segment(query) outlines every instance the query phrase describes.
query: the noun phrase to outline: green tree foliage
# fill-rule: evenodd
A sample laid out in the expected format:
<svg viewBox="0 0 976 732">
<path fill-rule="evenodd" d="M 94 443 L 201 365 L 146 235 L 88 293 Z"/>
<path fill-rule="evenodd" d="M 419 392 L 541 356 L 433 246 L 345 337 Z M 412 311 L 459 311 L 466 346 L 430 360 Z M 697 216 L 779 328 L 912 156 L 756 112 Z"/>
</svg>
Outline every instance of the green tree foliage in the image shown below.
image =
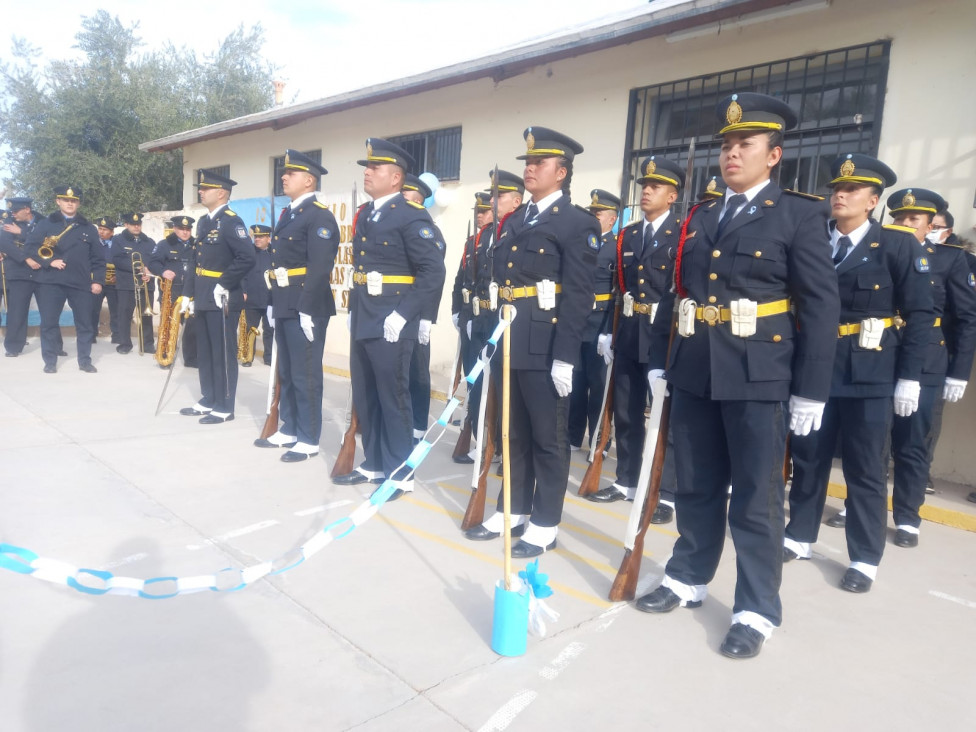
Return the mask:
<svg viewBox="0 0 976 732">
<path fill-rule="evenodd" d="M 128 26 L 102 9 L 91 16 L 83 16 L 75 47 L 82 52 L 81 60 L 58 60 L 38 69 L 39 52 L 23 40 L 14 38 L 12 60 L 0 64 L 0 141 L 9 148 L 5 158 L 14 191 L 34 197 L 42 211 L 53 208 L 53 186 L 66 183 L 83 187 L 84 209 L 90 216 L 103 215 L 113 216 L 126 211 L 174 210 L 182 207 L 182 153 L 178 150 L 160 154 L 138 151 L 139 143 L 270 108 L 274 68 L 261 58 L 262 30 L 259 24 L 246 31 L 242 25 L 225 37 L 217 51 L 200 59 L 192 50 L 170 44 L 158 52 L 139 53 L 138 23 Z"/>
</svg>

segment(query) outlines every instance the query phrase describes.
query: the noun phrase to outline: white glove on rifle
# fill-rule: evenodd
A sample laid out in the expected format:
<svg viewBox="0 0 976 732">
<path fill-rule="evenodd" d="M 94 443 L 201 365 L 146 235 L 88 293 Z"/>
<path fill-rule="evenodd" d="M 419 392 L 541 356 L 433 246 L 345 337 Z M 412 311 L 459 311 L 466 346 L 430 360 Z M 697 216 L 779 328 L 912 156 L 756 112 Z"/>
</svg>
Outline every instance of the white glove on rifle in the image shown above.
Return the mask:
<svg viewBox="0 0 976 732">
<path fill-rule="evenodd" d="M 799 436 L 807 435 L 812 431 L 820 430 L 825 402 L 822 402 L 801 397 L 792 394 L 789 400 L 790 422 L 790 431 Z"/>
<path fill-rule="evenodd" d="M 273 315 L 273 305 L 267 305 L 266 316 L 268 323 L 271 328 L 275 328 L 275 321 Z"/>
<path fill-rule="evenodd" d="M 403 327 L 407 321 L 401 315 L 394 310 L 391 314 L 387 316 L 384 322 L 384 337 L 386 341 L 393 343 L 397 342 Z"/>
<path fill-rule="evenodd" d="M 310 342 L 312 342 L 314 338 L 313 329 L 314 331 L 314 326 L 311 315 L 305 313 L 299 312 L 299 319 L 301 328 L 306 338 Z"/>
<path fill-rule="evenodd" d="M 418 331 L 418 343 L 421 345 L 429 345 L 430 341 L 430 332 L 432 324 L 430 320 L 421 319 L 419 322 Z"/>
<path fill-rule="evenodd" d="M 572 392 L 572 385 L 573 365 L 559 360 L 554 360 L 551 369 L 551 377 L 557 393 L 558 397 L 566 397 Z"/>
<path fill-rule="evenodd" d="M 180 313 L 188 316 L 192 316 L 194 312 L 194 301 L 190 298 L 182 298 L 180 306 Z"/>
<path fill-rule="evenodd" d="M 943 399 L 948 402 L 954 403 L 960 400 L 963 396 L 968 382 L 950 377 L 946 377 L 943 393 Z"/>
<path fill-rule="evenodd" d="M 597 354 L 603 357 L 606 365 L 609 365 L 613 359 L 612 340 L 612 335 L 608 333 L 599 335 L 597 345 Z"/>
<path fill-rule="evenodd" d="M 896 382 L 893 399 L 894 405 L 894 411 L 897 416 L 906 417 L 910 416 L 918 409 L 918 405 L 920 394 L 920 381 L 900 379 Z"/>
<path fill-rule="evenodd" d="M 228 290 L 218 283 L 214 286 L 213 292 L 215 303 L 218 307 L 222 307 L 225 298 L 227 298 L 229 294 L 229 290 Z"/>
<path fill-rule="evenodd" d="M 459 321 L 460 313 L 453 313 L 452 316 L 452 320 L 453 324 L 457 331 L 458 329 L 459 331 Z"/>
<path fill-rule="evenodd" d="M 651 389 L 653 389 L 654 382 L 659 378 L 664 378 L 665 371 L 662 369 L 651 369 L 648 373 L 648 382 Z"/>
<path fill-rule="evenodd" d="M 474 321 L 469 320 L 466 324 L 466 333 L 469 340 L 472 338 L 472 322 Z"/>
</svg>

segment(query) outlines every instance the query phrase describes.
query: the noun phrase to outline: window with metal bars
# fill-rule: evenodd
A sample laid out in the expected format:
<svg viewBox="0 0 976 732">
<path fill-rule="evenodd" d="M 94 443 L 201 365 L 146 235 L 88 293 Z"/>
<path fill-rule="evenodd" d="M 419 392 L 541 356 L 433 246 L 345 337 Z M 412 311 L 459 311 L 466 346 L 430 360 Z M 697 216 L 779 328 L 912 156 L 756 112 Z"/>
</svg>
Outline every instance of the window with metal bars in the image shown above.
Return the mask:
<svg viewBox="0 0 976 732">
<path fill-rule="evenodd" d="M 280 196 L 284 195 L 281 177 L 284 171 L 284 156 L 274 158 L 273 164 L 273 174 L 274 196 Z M 321 164 L 321 149 L 317 150 L 300 151 L 316 163 Z M 315 190 L 321 190 L 321 178 L 319 178 Z"/>
<path fill-rule="evenodd" d="M 777 174 L 780 186 L 823 195 L 827 190 L 830 162 L 843 152 L 877 154 L 891 42 L 884 41 L 730 70 L 631 90 L 624 168 L 628 173 L 622 185 L 623 200 L 633 202 L 640 196 L 634 182 L 640 161 L 651 154 L 677 161 L 685 169 L 691 138 L 695 140 L 694 171 L 690 186 L 693 201 L 712 176 L 720 176 L 719 157 L 721 142 L 715 135 L 717 127 L 716 107 L 723 98 L 733 93 L 752 91 L 780 97 L 798 113 L 799 126 L 785 133 L 784 155 Z"/>
<path fill-rule="evenodd" d="M 400 146 L 412 156 L 416 162 L 416 170 L 410 171 L 418 175 L 424 172 L 433 173 L 439 181 L 458 180 L 460 171 L 461 135 L 461 126 L 387 138 L 392 142 Z"/>
</svg>

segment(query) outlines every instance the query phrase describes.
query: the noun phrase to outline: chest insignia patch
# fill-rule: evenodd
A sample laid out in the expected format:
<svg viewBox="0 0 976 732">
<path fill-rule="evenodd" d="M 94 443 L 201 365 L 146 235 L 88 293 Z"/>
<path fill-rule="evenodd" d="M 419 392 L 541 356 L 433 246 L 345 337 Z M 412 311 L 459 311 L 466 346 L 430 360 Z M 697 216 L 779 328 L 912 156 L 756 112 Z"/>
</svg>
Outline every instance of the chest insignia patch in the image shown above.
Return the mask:
<svg viewBox="0 0 976 732">
<path fill-rule="evenodd" d="M 594 250 L 600 250 L 599 240 L 597 236 L 593 234 L 590 234 L 587 241 L 589 247 Z"/>
<path fill-rule="evenodd" d="M 331 232 L 328 228 L 324 227 L 320 227 L 316 232 L 319 237 L 323 239 L 327 240 L 331 238 Z"/>
<path fill-rule="evenodd" d="M 916 258 L 915 266 L 917 271 L 921 273 L 926 273 L 930 271 L 930 267 L 928 258 L 924 256 Z"/>
</svg>

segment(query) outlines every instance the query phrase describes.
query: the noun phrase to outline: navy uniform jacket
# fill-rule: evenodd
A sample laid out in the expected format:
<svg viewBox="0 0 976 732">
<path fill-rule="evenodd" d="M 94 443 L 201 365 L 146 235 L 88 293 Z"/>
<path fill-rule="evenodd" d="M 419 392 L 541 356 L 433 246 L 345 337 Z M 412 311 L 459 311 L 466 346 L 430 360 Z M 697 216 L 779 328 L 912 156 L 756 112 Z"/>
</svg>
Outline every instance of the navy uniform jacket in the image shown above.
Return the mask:
<svg viewBox="0 0 976 732">
<path fill-rule="evenodd" d="M 175 274 L 172 287 L 173 301 L 177 298 L 182 291 L 187 264 L 192 255 L 193 241 L 192 237 L 185 242 L 181 241 L 176 234 L 172 233 L 157 243 L 147 264 L 150 271 L 155 275 L 161 276 L 165 270 L 172 270 Z"/>
<path fill-rule="evenodd" d="M 433 324 L 436 324 L 440 300 L 443 289 L 443 280 L 441 288 L 436 294 L 436 297 L 430 298 L 422 312 L 421 318 L 429 321 Z M 439 243 L 439 247 L 443 264 L 446 257 L 446 247 L 444 244 L 445 240 L 442 233 L 435 224 L 432 228 L 435 235 L 435 241 Z M 445 266 L 445 278 L 446 276 L 446 264 Z"/>
<path fill-rule="evenodd" d="M 288 287 L 279 287 L 276 280 L 272 280 L 271 299 L 275 318 L 298 317 L 299 312 L 315 317 L 335 316 L 336 310 L 331 285 L 331 276 L 340 240 L 340 231 L 332 212 L 313 195 L 305 199 L 287 214 L 283 214 L 275 227 L 270 243 L 271 269 L 282 267 L 289 269 L 306 267 L 306 275 L 289 275 Z"/>
<path fill-rule="evenodd" d="M 489 302 L 489 286 L 492 281 L 495 255 L 494 243 L 495 225 L 490 222 L 479 231 L 477 242 L 477 254 L 473 263 L 474 275 L 474 292 L 471 297 L 481 300 L 479 315 L 475 317 L 472 327 L 472 332 L 479 332 L 487 338 L 498 324 L 499 314 L 484 305 Z"/>
<path fill-rule="evenodd" d="M 195 311 L 219 310 L 213 294 L 214 285 L 219 284 L 229 291 L 229 310 L 236 311 L 243 309 L 243 295 L 241 283 L 254 263 L 254 248 L 253 243 L 241 218 L 228 207 L 224 205 L 211 220 L 210 214 L 201 217 L 197 222 L 196 241 L 188 266 L 182 295 L 193 299 Z M 197 274 L 197 269 L 204 270 L 215 274 Z"/>
<path fill-rule="evenodd" d="M 150 262 L 156 245 L 154 241 L 144 234 L 140 233 L 137 237 L 127 230 L 113 236 L 111 250 L 111 259 L 116 268 L 116 288 L 120 291 L 134 291 L 135 287 L 132 272 L 132 263 L 131 256 L 135 251 L 141 256 L 144 266 L 155 274 L 160 274 L 151 268 Z M 174 300 L 179 291 L 174 289 Z M 148 284 L 151 288 L 153 283 L 151 279 Z"/>
<path fill-rule="evenodd" d="M 106 263 L 102 246 L 96 227 L 79 214 L 74 217 L 70 226 L 66 224 L 64 216 L 58 211 L 39 221 L 24 243 L 29 256 L 42 265 L 37 272 L 36 281 L 43 284 L 48 283 L 89 291 L 93 282 L 104 286 Z M 38 251 L 46 237 L 60 235 L 66 231 L 55 247 L 53 260 L 41 260 Z M 58 259 L 64 260 L 66 266 L 64 270 L 53 269 L 49 263 Z"/>
<path fill-rule="evenodd" d="M 365 204 L 358 216 L 353 241 L 353 275 L 364 275 L 374 271 L 386 276 L 414 276 L 413 284 L 384 284 L 380 295 L 369 295 L 365 284 L 355 284 L 350 294 L 351 331 L 353 340 L 382 338 L 385 318 L 394 311 L 407 320 L 400 333 L 400 339 L 416 340 L 420 318 L 428 316 L 433 301 L 435 310 L 443 288 L 446 272 L 443 258 L 444 242 L 423 205 L 406 201 L 401 194 L 396 194 L 380 208 L 378 219 L 371 204 Z"/>
<path fill-rule="evenodd" d="M 825 402 L 830 394 L 831 370 L 836 348 L 839 307 L 836 275 L 831 258 L 825 210 L 821 202 L 799 194 L 787 194 L 770 181 L 726 227 L 719 239 L 716 234 L 723 201 L 709 202 L 693 210 L 682 257 L 681 281 L 689 297 L 701 305 L 729 306 L 730 301 L 744 297 L 762 303 L 791 298 L 795 312 L 757 318 L 757 333 L 746 338 L 733 335 L 728 322 L 712 326 L 697 320 L 691 337 L 675 336 L 667 372 L 668 381 L 697 396 L 721 400 L 786 401 L 790 394 Z M 664 369 L 676 295 L 670 292 L 661 300 L 654 324 L 649 367 Z"/>
<path fill-rule="evenodd" d="M 263 250 L 254 246 L 255 263 L 244 279 L 242 285 L 243 292 L 246 296 L 245 307 L 252 310 L 256 309 L 265 310 L 270 303 L 271 298 L 265 277 L 265 273 L 272 268 L 272 258 L 270 247 Z M 289 279 L 290 286 L 295 282 L 302 283 L 302 278 Z"/>
<path fill-rule="evenodd" d="M 592 310 L 597 253 L 599 249 L 600 225 L 592 214 L 572 204 L 568 195 L 563 195 L 537 216 L 534 223 L 524 222 L 525 205 L 521 206 L 504 221 L 498 241 L 494 245 L 494 275 L 500 287 L 529 287 L 544 279 L 552 280 L 563 288 L 556 296 L 556 308 L 542 311 L 535 296 L 516 300 L 517 317 L 512 325 L 511 366 L 516 369 L 550 370 L 553 359 L 579 366 L 580 347 L 585 323 Z M 499 307 L 505 302 L 500 297 Z"/>
<path fill-rule="evenodd" d="M 841 305 L 839 324 L 853 324 L 870 317 L 890 318 L 897 313 L 906 323 L 903 328 L 886 328 L 881 341 L 881 350 L 860 348 L 857 333 L 838 338 L 830 396 L 851 397 L 891 397 L 896 379 L 920 380 L 930 344 L 934 344 L 938 358 L 944 358 L 944 351 L 940 348 L 941 332 L 933 326 L 935 315 L 929 278 L 921 270 L 929 268 L 924 252 L 908 228 L 883 226 L 873 221 L 865 236 L 836 269 Z"/>
<path fill-rule="evenodd" d="M 966 256 L 962 247 L 946 244 L 932 245 L 927 242 L 921 247 L 929 256 L 929 277 L 932 287 L 933 303 L 936 317 L 942 319 L 941 328 L 932 328 L 922 371 L 922 384 L 934 386 L 941 385 L 946 377 L 969 381 L 976 349 L 976 278 L 971 274 Z"/>
<path fill-rule="evenodd" d="M 655 234 L 654 240 L 658 245 L 643 249 L 641 257 L 636 256 L 642 246 L 644 219 L 625 228 L 621 249 L 621 253 L 625 290 L 633 296 L 635 305 L 651 305 L 659 302 L 671 288 L 673 279 L 674 259 L 680 234 L 680 222 L 672 212 L 662 223 Z M 642 363 L 649 362 L 652 340 L 652 324 L 649 314 L 641 314 L 635 311 L 633 318 L 621 315 L 614 347 L 615 352 Z"/>
<path fill-rule="evenodd" d="M 477 238 L 477 233 L 468 238 L 464 243 L 461 260 L 456 275 L 452 292 L 452 314 L 461 314 L 459 322 L 462 326 L 469 318 L 471 309 L 470 302 L 466 306 L 463 301 L 462 288 L 466 289 L 473 294 L 476 271 L 476 254 L 475 249 Z"/>
<path fill-rule="evenodd" d="M 603 295 L 612 294 L 614 286 L 614 279 L 616 275 L 616 238 L 611 230 L 600 236 L 600 249 L 597 255 L 594 288 L 595 295 Z M 609 333 L 612 329 L 612 325 L 614 304 L 613 299 L 605 299 L 598 302 L 594 300 L 593 309 L 587 318 L 582 335 L 582 342 L 594 342 L 598 335 Z"/>
<path fill-rule="evenodd" d="M 39 259 L 32 257 L 30 251 L 25 248 L 25 241 L 41 219 L 35 214 L 30 222 L 17 222 L 11 217 L 3 222 L 15 224 L 22 230 L 20 234 L 0 230 L 0 253 L 5 254 L 5 276 L 8 281 L 26 281 L 35 279 L 35 270 L 31 269 L 24 261 L 30 256 L 40 263 Z"/>
</svg>

